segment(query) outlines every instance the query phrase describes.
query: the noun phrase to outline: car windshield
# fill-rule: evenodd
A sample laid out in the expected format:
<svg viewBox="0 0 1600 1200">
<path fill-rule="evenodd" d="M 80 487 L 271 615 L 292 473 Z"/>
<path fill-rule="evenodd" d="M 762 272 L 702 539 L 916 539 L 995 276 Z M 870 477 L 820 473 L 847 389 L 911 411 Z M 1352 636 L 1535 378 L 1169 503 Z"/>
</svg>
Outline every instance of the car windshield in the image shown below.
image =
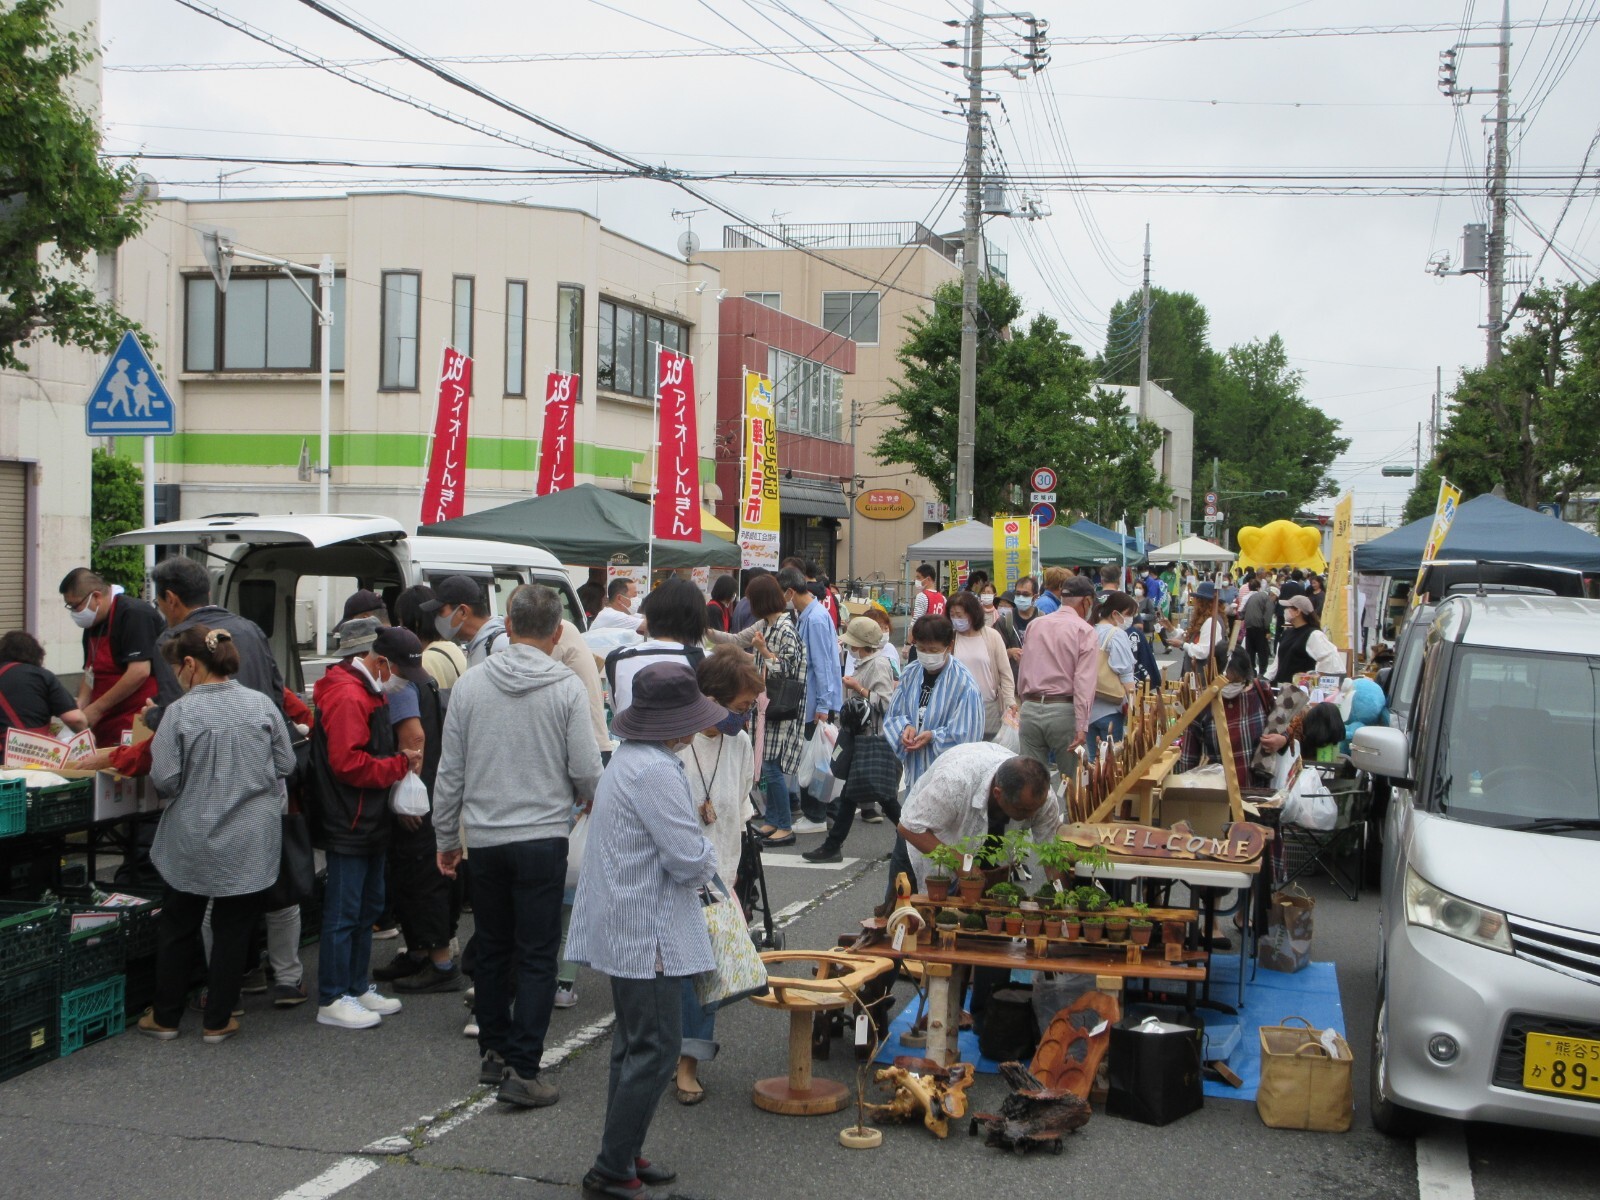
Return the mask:
<svg viewBox="0 0 1600 1200">
<path fill-rule="evenodd" d="M 1496 826 L 1527 826 L 1536 822 L 1553 832 L 1575 831 L 1593 836 L 1600 825 L 1600 658 L 1466 648 L 1457 658 L 1439 754 L 1435 793 L 1439 807 L 1457 819 Z"/>
</svg>

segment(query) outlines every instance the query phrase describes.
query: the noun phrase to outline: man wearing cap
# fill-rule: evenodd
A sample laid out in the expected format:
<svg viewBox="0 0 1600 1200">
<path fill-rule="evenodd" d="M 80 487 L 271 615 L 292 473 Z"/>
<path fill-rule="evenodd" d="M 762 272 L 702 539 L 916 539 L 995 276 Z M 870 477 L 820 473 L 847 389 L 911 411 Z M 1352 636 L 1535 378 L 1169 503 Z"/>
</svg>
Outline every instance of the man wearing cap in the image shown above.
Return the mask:
<svg viewBox="0 0 1600 1200">
<path fill-rule="evenodd" d="M 538 1076 L 555 995 L 569 832 L 574 809 L 588 805 L 600 778 L 601 763 L 584 684 L 551 656 L 564 631 L 561 599 L 551 588 L 529 583 L 514 590 L 507 605 L 509 644 L 462 677 L 452 689 L 435 786 L 433 818 L 439 871 L 453 878 L 462 857 L 461 825 L 472 828 L 472 894 L 476 931 L 475 1011 L 479 1028 L 480 1082 L 498 1084 L 497 1100 L 526 1107 L 546 1107 L 560 1098 L 555 1086 Z"/>
<path fill-rule="evenodd" d="M 868 713 L 868 723 L 862 732 L 864 736 L 881 735 L 882 723 L 895 691 L 897 659 L 891 660 L 883 651 L 894 651 L 879 623 L 869 615 L 850 619 L 841 638 L 846 654 L 845 673 L 841 682 L 844 693 L 862 698 Z M 839 848 L 848 832 L 848 825 L 836 841 L 832 832 L 819 849 L 802 855 L 811 861 L 840 861 Z M 857 815 L 866 823 L 880 823 L 883 819 L 876 802 L 864 801 L 857 806 Z"/>
<path fill-rule="evenodd" d="M 313 689 L 317 717 L 311 748 L 316 834 L 327 858 L 327 882 L 319 958 L 319 1023 L 342 1028 L 368 1028 L 401 1009 L 400 1001 L 380 995 L 370 979 L 372 928 L 384 907 L 384 864 L 389 828 L 389 790 L 409 772 L 421 771 L 422 755 L 417 749 L 398 750 L 385 697 L 427 677 L 420 665 L 421 642 L 408 630 L 381 626 L 371 618 L 358 618 L 339 627 L 339 661 L 331 665 Z"/>
<path fill-rule="evenodd" d="M 362 617 L 370 617 L 385 625 L 390 623 L 388 611 L 381 597 L 375 592 L 369 589 L 359 589 L 346 599 L 340 624 Z"/>
<path fill-rule="evenodd" d="M 434 598 L 419 606 L 422 613 L 433 617 L 440 639 L 462 643 L 470 667 L 475 666 L 507 645 L 504 618 L 490 616 L 484 589 L 476 579 L 463 575 L 446 577 L 434 589 Z"/>
<path fill-rule="evenodd" d="M 1073 576 L 1059 580 L 1060 603 L 1058 609 L 1032 622 L 1024 642 L 1017 683 L 1020 706 L 1020 744 L 1022 753 L 1048 765 L 1052 752 L 1062 773 L 1072 770 L 1068 755 L 1084 743 L 1095 691 L 1099 650 L 1096 636 L 1087 619 L 1094 602 L 1093 584 L 1085 577 Z"/>
<path fill-rule="evenodd" d="M 713 969 L 715 960 L 697 892 L 717 871 L 717 850 L 706 837 L 678 750 L 730 715 L 700 693 L 694 672 L 673 661 L 644 666 L 633 679 L 632 703 L 613 718 L 612 735 L 622 740 L 596 791 L 590 833 L 570 927 L 566 956 L 610 977 L 615 1018 L 611 1056 L 611 1078 L 599 1155 L 581 1183 L 585 1193 L 624 1199 L 645 1196 L 644 1185 L 671 1182 L 674 1172 L 642 1156 L 643 1145 L 662 1093 L 674 1077 L 682 1047 L 682 994 L 684 978 Z"/>
</svg>

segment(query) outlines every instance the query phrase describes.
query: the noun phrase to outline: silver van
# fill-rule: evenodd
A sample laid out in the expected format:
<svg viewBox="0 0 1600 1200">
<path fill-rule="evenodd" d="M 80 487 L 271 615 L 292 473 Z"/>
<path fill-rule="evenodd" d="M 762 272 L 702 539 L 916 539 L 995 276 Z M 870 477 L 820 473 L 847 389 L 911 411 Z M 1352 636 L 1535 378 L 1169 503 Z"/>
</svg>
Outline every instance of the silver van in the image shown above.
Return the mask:
<svg viewBox="0 0 1600 1200">
<path fill-rule="evenodd" d="M 1385 819 L 1378 999 L 1371 1056 L 1371 1111 L 1376 1128 L 1394 1135 L 1415 1132 L 1421 1113 L 1600 1135 L 1600 778 L 1600 602 L 1546 595 L 1451 595 L 1435 611 L 1422 651 L 1421 674 L 1407 728 L 1365 727 L 1353 739 L 1351 757 L 1357 768 L 1391 779 L 1395 791 Z"/>
<path fill-rule="evenodd" d="M 391 604 L 400 590 L 416 584 L 435 584 L 449 575 L 465 574 L 482 580 L 492 613 L 503 614 L 508 594 L 522 583 L 537 582 L 553 588 L 563 599 L 566 617 L 582 630 L 587 624 L 567 571 L 552 554 L 536 547 L 484 540 L 408 535 L 401 525 L 388 517 L 348 514 L 296 514 L 271 516 L 236 514 L 177 521 L 126 532 L 107 541 L 106 546 L 154 545 L 180 548 L 218 570 L 214 601 L 256 622 L 268 635 L 288 687 L 300 692 L 320 671 L 306 671 L 301 648 L 313 644 L 317 579 L 329 580 L 329 626 L 337 625 L 345 596 L 357 588 L 371 588 Z"/>
</svg>

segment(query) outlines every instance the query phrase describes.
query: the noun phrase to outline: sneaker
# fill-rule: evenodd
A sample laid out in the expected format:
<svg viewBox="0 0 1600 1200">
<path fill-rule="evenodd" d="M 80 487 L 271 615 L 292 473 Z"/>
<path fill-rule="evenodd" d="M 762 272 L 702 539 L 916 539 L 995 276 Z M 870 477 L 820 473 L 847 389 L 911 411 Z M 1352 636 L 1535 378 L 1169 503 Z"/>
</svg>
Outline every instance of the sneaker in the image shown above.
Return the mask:
<svg viewBox="0 0 1600 1200">
<path fill-rule="evenodd" d="M 464 1003 L 470 1008 L 475 998 L 475 985 L 468 987 L 464 995 Z"/>
<path fill-rule="evenodd" d="M 137 1022 L 136 1028 L 139 1032 L 157 1040 L 169 1041 L 179 1037 L 179 1029 L 175 1027 L 165 1027 L 156 1022 L 153 1013 L 153 1009 L 146 1009 Z"/>
<path fill-rule="evenodd" d="M 554 1085 L 538 1077 L 524 1078 L 514 1068 L 506 1066 L 496 1096 L 497 1101 L 525 1107 L 544 1107 L 558 1102 L 559 1092 Z"/>
<path fill-rule="evenodd" d="M 264 963 L 245 973 L 241 980 L 241 993 L 246 994 L 262 994 L 268 991 L 267 967 Z"/>
<path fill-rule="evenodd" d="M 399 935 L 399 930 L 397 926 L 390 926 L 386 927 L 375 924 L 372 930 L 372 936 L 374 940 L 388 940 L 397 938 Z"/>
<path fill-rule="evenodd" d="M 320 1024 L 352 1029 L 372 1028 L 382 1023 L 378 1013 L 368 1010 L 354 996 L 344 995 L 325 1005 L 319 1006 L 316 1020 Z"/>
<path fill-rule="evenodd" d="M 278 984 L 273 987 L 271 992 L 272 1002 L 276 1008 L 286 1009 L 297 1006 L 307 1001 L 308 993 L 303 982 L 295 985 Z"/>
<path fill-rule="evenodd" d="M 858 811 L 858 815 L 861 820 L 866 823 L 877 824 L 883 822 L 884 818 L 881 812 L 874 806 L 863 806 Z"/>
<path fill-rule="evenodd" d="M 222 1028 L 214 1030 L 206 1029 L 202 1030 L 202 1039 L 205 1044 L 213 1045 L 222 1043 L 240 1031 L 241 1027 L 237 1019 L 230 1018 L 229 1022 Z"/>
<path fill-rule="evenodd" d="M 806 861 L 814 863 L 841 863 L 843 858 L 840 848 L 825 841 L 822 845 L 813 850 L 802 853 L 801 857 Z"/>
<path fill-rule="evenodd" d="M 480 1035 L 480 1029 L 475 1015 L 469 1017 L 464 1026 L 463 1031 L 463 1035 L 468 1038 L 477 1039 Z"/>
<path fill-rule="evenodd" d="M 575 1007 L 579 1001 L 574 986 L 558 986 L 555 992 L 554 1007 L 564 1009 Z"/>
<path fill-rule="evenodd" d="M 354 996 L 355 1001 L 368 1011 L 383 1016 L 397 1014 L 402 1008 L 402 1003 L 397 999 L 381 995 L 375 985 L 369 985 L 368 989 Z"/>
<path fill-rule="evenodd" d="M 208 1003 L 208 989 L 203 988 L 191 998 L 190 1007 L 193 1011 L 204 1013 Z M 231 1013 L 231 1017 L 239 1017 L 244 1015 L 243 1007 L 235 1007 Z"/>
<path fill-rule="evenodd" d="M 490 1050 L 484 1053 L 480 1060 L 480 1067 L 479 1080 L 480 1084 L 494 1085 L 500 1083 L 505 1073 L 505 1062 L 498 1052 Z"/>
<path fill-rule="evenodd" d="M 824 822 L 802 818 L 793 822 L 790 830 L 795 834 L 826 833 L 829 826 Z"/>
<path fill-rule="evenodd" d="M 407 953 L 401 953 L 395 955 L 388 963 L 372 969 L 371 974 L 372 979 L 381 982 L 392 982 L 418 973 L 429 960 L 426 956 L 420 958 L 414 957 Z"/>
<path fill-rule="evenodd" d="M 408 993 L 439 992 L 455 992 L 461 989 L 464 977 L 459 967 L 453 964 L 443 971 L 430 960 L 425 960 L 425 964 L 419 971 L 394 980 L 394 991 Z"/>
</svg>

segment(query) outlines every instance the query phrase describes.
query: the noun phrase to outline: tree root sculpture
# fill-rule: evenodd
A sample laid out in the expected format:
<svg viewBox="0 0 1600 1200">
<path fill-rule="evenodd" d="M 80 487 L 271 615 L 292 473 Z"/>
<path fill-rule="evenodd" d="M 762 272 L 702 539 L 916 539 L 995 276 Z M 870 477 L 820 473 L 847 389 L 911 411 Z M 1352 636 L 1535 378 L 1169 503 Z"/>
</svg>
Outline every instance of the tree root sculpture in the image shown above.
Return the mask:
<svg viewBox="0 0 1600 1200">
<path fill-rule="evenodd" d="M 967 1091 L 973 1082 L 974 1070 L 971 1064 L 961 1062 L 945 1069 L 926 1059 L 902 1057 L 896 1059 L 894 1065 L 877 1072 L 875 1078 L 880 1086 L 894 1093 L 893 1098 L 886 1104 L 867 1104 L 864 1109 L 876 1120 L 887 1119 L 901 1121 L 915 1119 L 920 1112 L 925 1127 L 942 1139 L 948 1136 L 950 1118 L 958 1119 L 966 1115 L 968 1106 Z"/>
</svg>

